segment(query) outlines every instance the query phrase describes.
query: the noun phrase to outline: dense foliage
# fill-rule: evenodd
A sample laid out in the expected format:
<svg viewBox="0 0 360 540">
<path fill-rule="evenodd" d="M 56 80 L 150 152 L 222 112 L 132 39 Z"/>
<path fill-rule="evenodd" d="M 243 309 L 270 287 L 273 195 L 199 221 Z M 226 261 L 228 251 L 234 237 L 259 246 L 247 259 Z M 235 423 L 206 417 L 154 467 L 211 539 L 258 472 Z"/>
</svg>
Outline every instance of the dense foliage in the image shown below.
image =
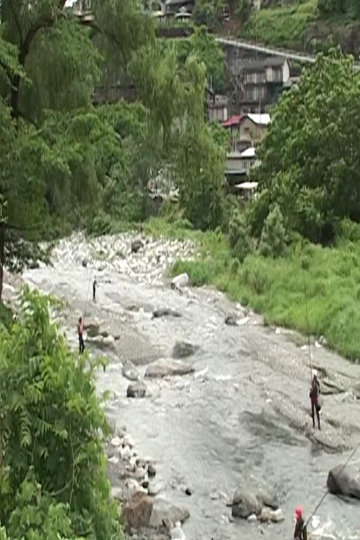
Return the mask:
<svg viewBox="0 0 360 540">
<path fill-rule="evenodd" d="M 267 215 L 274 203 L 278 204 L 283 215 L 285 228 L 294 230 L 313 241 L 329 241 L 334 237 L 337 221 L 345 217 L 360 222 L 360 156 L 358 150 L 358 135 L 360 128 L 360 76 L 353 68 L 352 58 L 343 57 L 337 49 L 328 56 L 319 56 L 313 68 L 303 74 L 298 85 L 283 97 L 274 114 L 268 134 L 259 152 L 261 165 L 255 173 L 260 183 L 261 192 L 253 210 L 252 221 L 253 230 L 258 234 Z"/>
<path fill-rule="evenodd" d="M 92 18 L 77 17 L 71 9 L 65 8 L 65 0 L 45 0 L 37 2 L 4 0 L 0 8 L 2 30 L 0 37 L 0 234 L 0 297 L 2 281 L 2 266 L 13 261 L 19 269 L 31 256 L 25 257 L 23 239 L 36 240 L 69 231 L 73 227 L 87 225 L 89 231 L 100 233 L 111 230 L 113 222 L 130 222 L 143 220 L 148 214 L 147 183 L 161 171 L 166 171 L 169 180 L 179 183 L 187 216 L 202 227 L 219 225 L 222 194 L 220 186 L 224 165 L 224 152 L 205 123 L 204 112 L 206 80 L 212 80 L 219 88 L 222 80 L 222 56 L 219 46 L 201 30 L 192 37 L 182 52 L 173 44 L 165 48 L 156 40 L 152 19 L 141 11 L 141 2 L 129 0 L 118 2 L 108 0 L 92 2 Z M 126 87 L 135 83 L 137 101 L 131 104 L 103 105 L 94 108 L 92 103 L 96 87 L 101 92 L 102 85 Z M 208 181 L 212 187 L 204 203 L 208 216 L 200 223 L 201 206 L 193 207 L 193 199 L 183 192 L 193 188 L 196 192 L 194 199 L 200 201 Z M 187 130 L 197 148 L 195 161 L 183 160 Z M 208 152 L 213 153 L 212 164 L 208 164 Z M 196 179 L 203 185 L 199 190 Z"/>
<path fill-rule="evenodd" d="M 0 325 L 0 435 L 0 523 L 3 527 L 0 531 L 1 540 L 26 540 L 58 538 L 72 540 L 85 536 L 94 540 L 108 540 L 122 537 L 116 519 L 116 508 L 109 502 L 110 488 L 106 475 L 106 460 L 103 454 L 103 438 L 111 432 L 95 392 L 94 373 L 99 364 L 85 357 L 75 358 L 58 326 L 50 320 L 48 299 L 37 294 L 24 291 L 20 299 L 20 307 L 17 322 L 7 327 Z"/>
</svg>

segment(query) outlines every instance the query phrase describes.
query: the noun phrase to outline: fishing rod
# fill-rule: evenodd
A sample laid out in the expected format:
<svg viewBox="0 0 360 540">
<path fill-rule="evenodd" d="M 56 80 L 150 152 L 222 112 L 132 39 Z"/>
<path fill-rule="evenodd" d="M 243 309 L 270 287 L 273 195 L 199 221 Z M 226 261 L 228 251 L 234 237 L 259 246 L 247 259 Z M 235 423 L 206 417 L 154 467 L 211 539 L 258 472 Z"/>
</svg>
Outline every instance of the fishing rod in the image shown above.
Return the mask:
<svg viewBox="0 0 360 540">
<path fill-rule="evenodd" d="M 324 494 L 315 508 L 306 522 L 303 527 L 303 530 L 307 527 L 310 522 L 312 518 L 323 503 L 325 499 L 329 493 L 328 489 Z M 340 476 L 355 454 L 359 448 L 360 446 L 360 442 L 353 450 L 347 460 L 338 473 L 335 477 L 336 481 Z"/>
<path fill-rule="evenodd" d="M 304 292 L 305 302 L 306 324 L 307 328 L 308 348 L 309 357 L 310 377 L 310 384 L 312 384 L 312 378 L 313 368 L 312 364 L 311 345 L 310 335 L 309 322 L 308 308 L 307 293 L 305 277 L 305 272 L 304 270 L 303 277 L 303 282 Z"/>
</svg>

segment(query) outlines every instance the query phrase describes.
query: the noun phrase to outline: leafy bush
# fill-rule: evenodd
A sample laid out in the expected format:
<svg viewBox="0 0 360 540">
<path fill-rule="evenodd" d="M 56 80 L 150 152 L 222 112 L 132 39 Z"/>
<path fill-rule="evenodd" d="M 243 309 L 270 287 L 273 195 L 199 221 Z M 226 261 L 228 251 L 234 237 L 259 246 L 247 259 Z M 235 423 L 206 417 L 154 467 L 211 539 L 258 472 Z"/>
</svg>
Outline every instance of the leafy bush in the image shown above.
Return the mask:
<svg viewBox="0 0 360 540">
<path fill-rule="evenodd" d="M 48 299 L 26 289 L 20 297 L 20 311 L 18 321 L 9 328 L 0 325 L 0 523 L 6 528 L 9 539 L 42 540 L 54 538 L 69 539 L 85 536 L 94 540 L 108 540 L 119 537 L 120 531 L 116 521 L 116 508 L 109 502 L 110 486 L 106 476 L 106 462 L 103 452 L 103 442 L 110 430 L 95 392 L 94 377 L 100 362 L 91 360 L 84 356 L 78 359 L 71 352 L 58 326 L 50 321 Z"/>
<path fill-rule="evenodd" d="M 229 224 L 229 242 L 234 254 L 239 260 L 241 262 L 243 262 L 246 256 L 251 252 L 253 248 L 248 227 L 247 228 L 244 215 L 240 213 L 237 209 L 233 211 Z"/>
<path fill-rule="evenodd" d="M 273 209 L 269 214 L 265 221 L 263 229 L 261 234 L 259 246 L 259 251 L 263 256 L 280 257 L 284 252 L 286 245 L 286 232 L 283 223 L 283 217 L 279 206 L 276 204 Z"/>
</svg>

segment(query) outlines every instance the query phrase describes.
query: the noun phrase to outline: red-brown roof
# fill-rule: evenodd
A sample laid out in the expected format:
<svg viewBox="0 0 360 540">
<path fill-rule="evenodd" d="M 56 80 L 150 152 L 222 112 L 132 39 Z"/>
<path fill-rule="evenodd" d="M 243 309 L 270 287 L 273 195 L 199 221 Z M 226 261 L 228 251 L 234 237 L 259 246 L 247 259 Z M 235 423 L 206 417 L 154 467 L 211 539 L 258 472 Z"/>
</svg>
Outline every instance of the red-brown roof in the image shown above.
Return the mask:
<svg viewBox="0 0 360 540">
<path fill-rule="evenodd" d="M 242 117 L 241 115 L 233 115 L 226 121 L 223 124 L 224 127 L 230 127 L 235 125 L 239 125 Z"/>
</svg>

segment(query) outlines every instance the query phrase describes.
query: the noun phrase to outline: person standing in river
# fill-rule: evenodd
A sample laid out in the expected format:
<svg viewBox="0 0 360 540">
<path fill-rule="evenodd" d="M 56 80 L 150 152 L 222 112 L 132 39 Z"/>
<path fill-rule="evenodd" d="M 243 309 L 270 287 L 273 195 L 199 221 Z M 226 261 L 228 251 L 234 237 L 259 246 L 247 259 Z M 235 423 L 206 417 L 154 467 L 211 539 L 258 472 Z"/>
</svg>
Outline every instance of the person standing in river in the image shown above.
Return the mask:
<svg viewBox="0 0 360 540">
<path fill-rule="evenodd" d="M 312 370 L 313 377 L 309 395 L 311 402 L 311 414 L 313 422 L 313 427 L 315 430 L 315 413 L 317 417 L 318 426 L 319 430 L 321 429 L 320 424 L 320 413 L 321 407 L 319 401 L 320 393 L 321 393 L 319 381 L 317 377 L 317 370 Z"/>
<path fill-rule="evenodd" d="M 96 299 L 96 290 L 97 284 L 96 277 L 93 282 L 93 300 L 95 303 Z"/>
<path fill-rule="evenodd" d="M 294 540 L 307 540 L 307 530 L 303 515 L 303 509 L 301 506 L 297 506 L 295 510 L 295 521 L 296 521 L 294 533 Z"/>
<path fill-rule="evenodd" d="M 83 335 L 84 329 L 84 325 L 82 317 L 80 317 L 78 321 L 77 329 L 78 333 L 79 343 L 79 354 L 83 354 L 85 346 L 84 343 Z"/>
</svg>

